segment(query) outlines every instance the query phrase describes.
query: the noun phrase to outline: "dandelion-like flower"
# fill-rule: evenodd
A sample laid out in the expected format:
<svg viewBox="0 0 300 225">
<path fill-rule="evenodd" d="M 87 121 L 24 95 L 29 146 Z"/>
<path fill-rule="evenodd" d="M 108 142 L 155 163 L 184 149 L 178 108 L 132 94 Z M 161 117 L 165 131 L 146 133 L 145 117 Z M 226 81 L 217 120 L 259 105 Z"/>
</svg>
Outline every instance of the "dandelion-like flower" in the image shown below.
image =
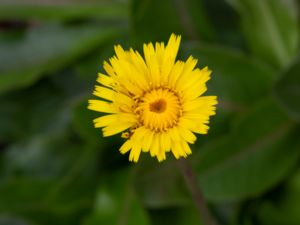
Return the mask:
<svg viewBox="0 0 300 225">
<path fill-rule="evenodd" d="M 100 85 L 96 85 L 93 94 L 104 100 L 89 100 L 89 109 L 107 114 L 94 119 L 95 128 L 102 128 L 103 136 L 110 136 L 122 132 L 122 137 L 127 139 L 120 149 L 123 154 L 130 151 L 129 160 L 137 162 L 141 152 L 149 152 L 152 157 L 157 157 L 158 161 L 166 160 L 166 153 L 171 151 L 176 158 L 185 157 L 192 153 L 189 144 L 193 144 L 196 140 L 195 133 L 206 134 L 208 130 L 209 117 L 215 114 L 216 96 L 201 96 L 207 90 L 206 83 L 210 78 L 211 71 L 206 67 L 202 69 L 196 68 L 197 60 L 191 56 L 184 62 L 176 59 L 181 37 L 172 34 L 166 46 L 162 43 L 156 43 L 154 48 L 153 43 L 143 44 L 144 58 L 136 51 L 132 49 L 126 51 L 119 45 L 115 46 L 115 56 L 104 62 L 104 69 L 108 75 L 99 73 L 97 81 Z"/>
</svg>

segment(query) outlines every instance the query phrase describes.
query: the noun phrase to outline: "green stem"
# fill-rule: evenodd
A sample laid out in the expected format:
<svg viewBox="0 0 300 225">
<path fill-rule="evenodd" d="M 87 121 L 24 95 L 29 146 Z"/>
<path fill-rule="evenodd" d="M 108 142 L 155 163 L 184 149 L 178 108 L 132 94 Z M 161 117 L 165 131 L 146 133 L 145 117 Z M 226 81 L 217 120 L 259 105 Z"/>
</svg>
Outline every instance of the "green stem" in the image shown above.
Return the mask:
<svg viewBox="0 0 300 225">
<path fill-rule="evenodd" d="M 191 192 L 192 198 L 194 202 L 197 207 L 200 217 L 205 225 L 217 225 L 217 223 L 215 219 L 208 208 L 206 202 L 202 193 L 198 185 L 196 180 L 196 176 L 193 169 L 189 164 L 186 159 L 178 159 L 177 162 L 178 167 L 183 176 L 187 186 L 190 192 Z"/>
</svg>

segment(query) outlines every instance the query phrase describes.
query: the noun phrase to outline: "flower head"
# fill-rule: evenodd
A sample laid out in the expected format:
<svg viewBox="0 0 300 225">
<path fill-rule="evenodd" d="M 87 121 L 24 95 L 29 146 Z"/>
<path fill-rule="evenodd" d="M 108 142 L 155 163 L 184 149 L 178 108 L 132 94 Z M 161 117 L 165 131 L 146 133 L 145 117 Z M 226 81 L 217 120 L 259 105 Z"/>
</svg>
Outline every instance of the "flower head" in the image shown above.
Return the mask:
<svg viewBox="0 0 300 225">
<path fill-rule="evenodd" d="M 96 86 L 93 94 L 104 100 L 89 100 L 89 109 L 108 114 L 95 119 L 94 123 L 96 128 L 102 128 L 103 136 L 110 136 L 122 132 L 122 137 L 127 139 L 120 149 L 123 154 L 130 151 L 129 160 L 137 162 L 141 152 L 148 152 L 159 161 L 165 160 L 167 152 L 171 151 L 176 158 L 185 157 L 192 153 L 189 144 L 193 144 L 196 140 L 195 133 L 206 134 L 208 130 L 209 117 L 215 114 L 216 96 L 201 96 L 207 90 L 206 83 L 210 78 L 211 71 L 206 67 L 202 69 L 196 68 L 197 60 L 190 56 L 186 62 L 180 61 L 175 62 L 180 43 L 180 37 L 172 34 L 166 46 L 162 43 L 156 43 L 154 48 L 152 43 L 144 44 L 144 58 L 136 51 L 132 49 L 126 51 L 119 45 L 115 46 L 116 56 L 109 59 L 109 63 L 104 61 L 104 68 L 107 74 L 99 74 L 97 81 L 100 85 Z"/>
</svg>

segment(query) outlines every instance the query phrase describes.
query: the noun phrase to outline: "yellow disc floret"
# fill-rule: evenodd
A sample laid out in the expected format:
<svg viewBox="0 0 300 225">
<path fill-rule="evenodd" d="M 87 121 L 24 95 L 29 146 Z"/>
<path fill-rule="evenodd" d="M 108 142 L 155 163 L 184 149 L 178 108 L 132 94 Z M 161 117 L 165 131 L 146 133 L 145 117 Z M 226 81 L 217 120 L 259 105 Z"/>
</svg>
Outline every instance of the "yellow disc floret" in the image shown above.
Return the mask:
<svg viewBox="0 0 300 225">
<path fill-rule="evenodd" d="M 135 111 L 138 117 L 141 126 L 156 132 L 161 132 L 166 131 L 171 128 L 177 124 L 182 110 L 179 98 L 175 93 L 168 89 L 158 88 L 145 93 L 145 95 L 140 98 L 138 102 L 138 105 Z"/>
</svg>

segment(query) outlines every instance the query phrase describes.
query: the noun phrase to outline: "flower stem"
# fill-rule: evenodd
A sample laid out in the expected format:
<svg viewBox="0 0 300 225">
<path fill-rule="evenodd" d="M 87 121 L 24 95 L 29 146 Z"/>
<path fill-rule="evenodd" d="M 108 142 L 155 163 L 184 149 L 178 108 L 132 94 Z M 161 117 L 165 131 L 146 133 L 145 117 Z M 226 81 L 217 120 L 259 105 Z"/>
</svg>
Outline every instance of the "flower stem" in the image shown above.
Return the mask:
<svg viewBox="0 0 300 225">
<path fill-rule="evenodd" d="M 187 186 L 189 190 L 190 191 L 194 202 L 197 207 L 200 217 L 205 225 L 217 225 L 217 223 L 215 219 L 208 208 L 206 202 L 202 193 L 198 185 L 196 180 L 196 176 L 193 169 L 187 161 L 186 159 L 178 159 L 177 162 L 178 167 L 183 176 Z"/>
</svg>

